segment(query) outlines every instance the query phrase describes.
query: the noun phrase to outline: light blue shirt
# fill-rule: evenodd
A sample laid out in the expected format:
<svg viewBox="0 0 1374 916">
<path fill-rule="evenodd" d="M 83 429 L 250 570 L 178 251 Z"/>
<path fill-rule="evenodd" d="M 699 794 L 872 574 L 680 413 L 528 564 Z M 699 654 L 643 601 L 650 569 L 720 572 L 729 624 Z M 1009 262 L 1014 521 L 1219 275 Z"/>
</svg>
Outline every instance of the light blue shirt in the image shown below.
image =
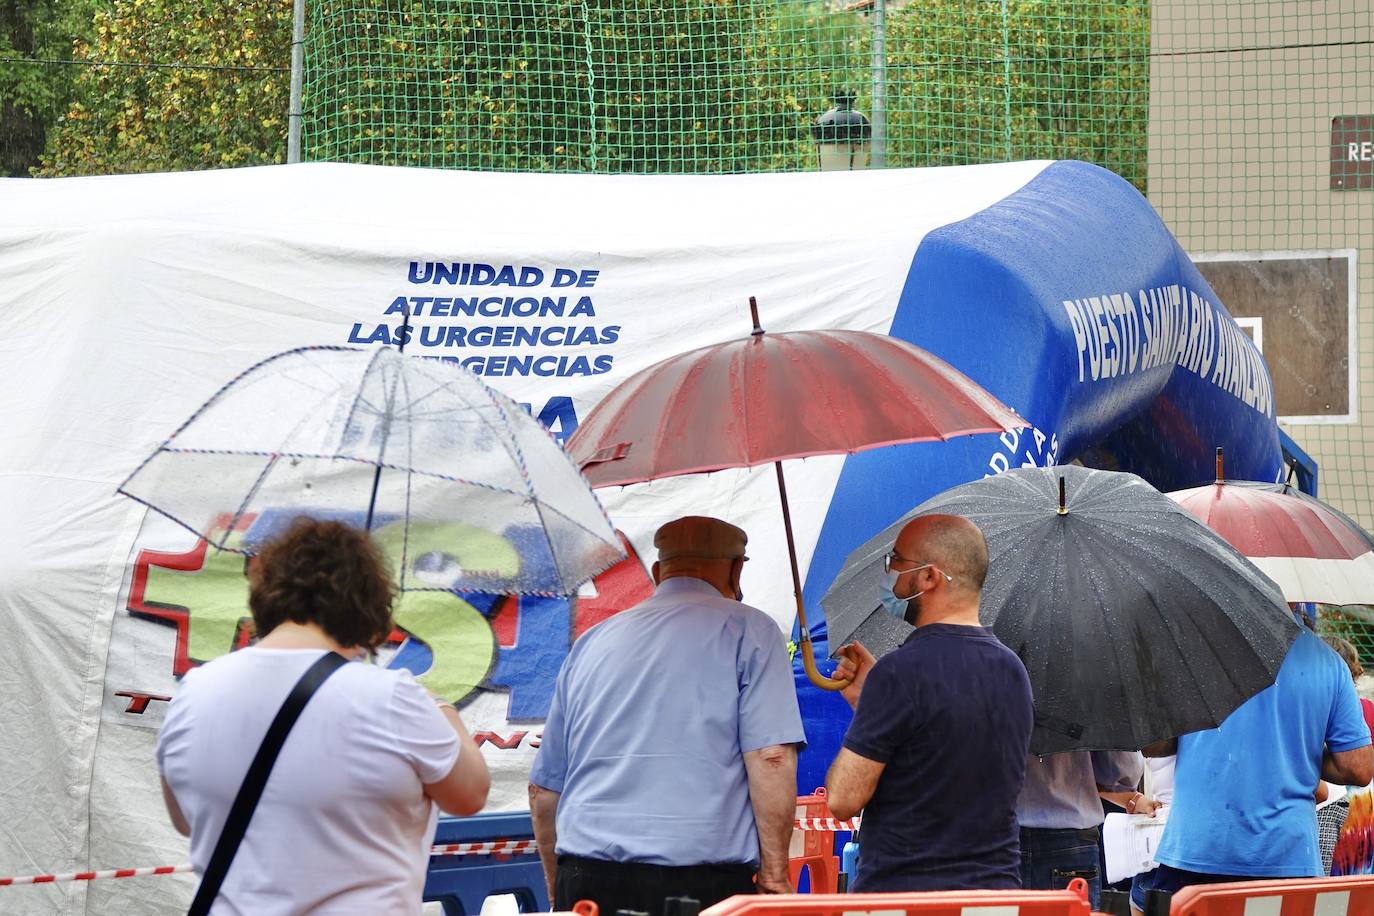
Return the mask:
<svg viewBox="0 0 1374 916">
<path fill-rule="evenodd" d="M 557 852 L 586 858 L 676 866 L 726 862 L 758 864 L 759 848 L 742 753 L 773 745 L 805 741 L 789 658 L 778 625 L 760 610 L 727 599 L 705 581 L 678 576 L 660 584 L 651 598 L 587 631 L 573 646 L 561 670 L 530 782 L 562 794 L 556 811 Z"/>
<path fill-rule="evenodd" d="M 1324 748 L 1340 753 L 1369 745 L 1371 738 L 1346 664 L 1311 631 L 1304 629 L 1285 657 L 1274 684 L 1249 699 L 1215 728 L 1180 736 L 1176 767 L 1173 803 L 1156 859 L 1175 868 L 1210 874 L 1282 878 L 1316 876 L 1322 874 L 1314 800 Z"/>
<path fill-rule="evenodd" d="M 1022 828 L 1051 829 L 1086 829 L 1102 824 L 1104 817 L 1098 786 L 1114 791 L 1133 790 L 1143 775 L 1143 759 L 1138 752 L 1104 751 L 1074 751 L 1038 757 L 1030 754 L 1027 762 L 1025 780 L 1017 804 L 1017 820 Z"/>
</svg>

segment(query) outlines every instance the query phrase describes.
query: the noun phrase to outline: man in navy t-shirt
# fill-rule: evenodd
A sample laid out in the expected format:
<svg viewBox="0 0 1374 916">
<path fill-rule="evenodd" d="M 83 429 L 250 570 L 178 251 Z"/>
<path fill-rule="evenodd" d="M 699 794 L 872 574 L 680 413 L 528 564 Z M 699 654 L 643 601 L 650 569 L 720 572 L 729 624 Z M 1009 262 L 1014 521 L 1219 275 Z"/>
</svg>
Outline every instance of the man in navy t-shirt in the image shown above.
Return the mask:
<svg viewBox="0 0 1374 916">
<path fill-rule="evenodd" d="M 835 676 L 854 679 L 842 694 L 857 711 L 827 778 L 828 803 L 836 817 L 848 818 L 864 810 L 858 872 L 851 890 L 864 892 L 1018 888 L 1020 863 L 1016 802 L 1022 786 L 1033 718 L 1030 682 L 1021 660 L 978 623 L 979 599 L 988 564 L 987 544 L 975 524 L 956 516 L 924 516 L 904 526 L 888 559 L 884 604 L 918 627 L 899 648 L 877 661 L 857 642 L 848 648 Z"/>
</svg>

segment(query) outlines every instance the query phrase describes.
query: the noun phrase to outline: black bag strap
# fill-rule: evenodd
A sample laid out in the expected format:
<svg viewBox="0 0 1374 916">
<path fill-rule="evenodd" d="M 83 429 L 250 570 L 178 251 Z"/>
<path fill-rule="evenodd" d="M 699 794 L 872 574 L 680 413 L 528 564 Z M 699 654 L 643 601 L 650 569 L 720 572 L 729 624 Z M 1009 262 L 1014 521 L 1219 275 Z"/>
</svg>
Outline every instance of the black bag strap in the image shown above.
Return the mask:
<svg viewBox="0 0 1374 916">
<path fill-rule="evenodd" d="M 310 667 L 295 685 L 272 722 L 246 774 L 228 814 L 221 832 L 187 916 L 207 916 L 216 898 L 266 785 L 274 764 L 289 733 L 310 699 L 330 675 L 348 661 L 341 654 L 328 651 Z"/>
</svg>

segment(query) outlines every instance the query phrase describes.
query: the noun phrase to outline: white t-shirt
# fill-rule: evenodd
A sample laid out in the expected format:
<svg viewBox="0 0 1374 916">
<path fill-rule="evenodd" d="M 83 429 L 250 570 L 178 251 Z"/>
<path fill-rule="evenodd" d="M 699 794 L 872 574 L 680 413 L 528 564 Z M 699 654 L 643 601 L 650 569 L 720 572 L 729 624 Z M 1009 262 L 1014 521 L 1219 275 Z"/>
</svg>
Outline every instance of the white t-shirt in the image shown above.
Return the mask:
<svg viewBox="0 0 1374 916">
<path fill-rule="evenodd" d="M 418 913 L 437 817 L 437 807 L 423 794 L 422 784 L 439 781 L 451 771 L 460 747 L 451 725 L 409 672 L 351 662 L 338 669 L 311 698 L 285 742 L 213 909 L 216 916 L 290 916 L 296 914 Z M 204 872 L 238 789 L 269 725 L 294 684 L 323 653 L 319 650 L 253 648 L 231 653 L 186 674 L 169 708 L 157 747 L 158 764 L 191 828 L 192 863 L 198 876 Z"/>
<path fill-rule="evenodd" d="M 1171 756 L 1166 757 L 1144 758 L 1147 766 L 1146 775 L 1146 796 L 1152 796 L 1160 802 L 1162 806 L 1169 806 L 1172 801 L 1176 756 Z"/>
</svg>

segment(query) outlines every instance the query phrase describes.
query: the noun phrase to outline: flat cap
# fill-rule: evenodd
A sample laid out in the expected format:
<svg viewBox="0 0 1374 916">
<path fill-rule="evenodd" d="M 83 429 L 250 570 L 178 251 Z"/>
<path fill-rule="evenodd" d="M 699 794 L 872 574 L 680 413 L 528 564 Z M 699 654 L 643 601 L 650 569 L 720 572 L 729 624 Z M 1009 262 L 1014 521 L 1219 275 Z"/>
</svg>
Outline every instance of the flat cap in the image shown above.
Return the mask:
<svg viewBox="0 0 1374 916">
<path fill-rule="evenodd" d="M 716 518 L 697 516 L 687 516 L 665 524 L 659 528 L 655 535 L 654 542 L 660 562 L 685 557 L 704 559 L 733 559 L 744 555 L 748 537 L 742 529 Z"/>
</svg>

